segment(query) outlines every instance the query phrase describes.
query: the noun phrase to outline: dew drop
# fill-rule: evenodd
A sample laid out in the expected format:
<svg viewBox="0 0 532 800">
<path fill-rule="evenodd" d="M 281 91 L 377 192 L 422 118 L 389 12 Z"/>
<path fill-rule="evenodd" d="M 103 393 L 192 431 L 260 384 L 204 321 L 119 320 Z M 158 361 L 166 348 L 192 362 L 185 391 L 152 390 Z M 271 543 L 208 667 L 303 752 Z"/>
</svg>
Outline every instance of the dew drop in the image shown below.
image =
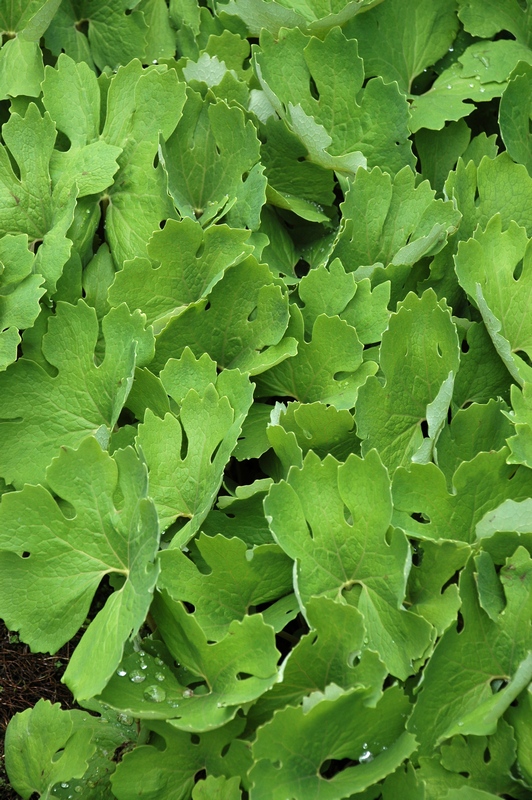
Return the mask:
<svg viewBox="0 0 532 800">
<path fill-rule="evenodd" d="M 364 750 L 360 756 L 359 755 L 358 761 L 361 763 L 369 763 L 374 760 L 374 757 L 370 750 Z"/>
<path fill-rule="evenodd" d="M 156 685 L 150 685 L 145 689 L 144 694 L 144 698 L 148 701 L 158 703 L 163 702 L 166 698 L 166 694 L 165 690 L 161 687 Z"/>
<path fill-rule="evenodd" d="M 449 84 L 447 86 L 448 91 L 449 90 L 453 87 Z"/>
<path fill-rule="evenodd" d="M 156 659 L 155 657 L 155 664 L 158 666 L 163 666 L 164 663 L 163 660 L 157 657 Z"/>
<path fill-rule="evenodd" d="M 82 786 L 81 785 L 77 785 L 74 790 L 76 793 L 81 794 L 81 793 L 83 790 Z"/>
<path fill-rule="evenodd" d="M 485 92 L 485 88 L 484 87 L 480 87 L 479 91 L 481 92 L 479 93 L 483 93 Z"/>
<path fill-rule="evenodd" d="M 165 680 L 165 676 L 163 673 L 159 672 L 156 672 L 154 676 L 155 680 L 159 681 L 157 682 L 162 682 Z"/>
<path fill-rule="evenodd" d="M 454 52 L 454 46 L 453 48 L 452 46 L 448 48 L 448 52 Z"/>
<path fill-rule="evenodd" d="M 464 723 L 463 721 L 459 721 L 458 724 L 459 727 L 461 727 L 465 724 Z"/>
<path fill-rule="evenodd" d="M 146 662 L 142 661 L 141 663 L 140 661 L 140 667 L 142 670 L 146 670 L 148 665 L 147 666 Z"/>
<path fill-rule="evenodd" d="M 153 65 L 157 65 L 158 64 L 158 60 L 156 59 L 155 58 L 152 62 Z"/>
<path fill-rule="evenodd" d="M 69 783 L 65 782 L 63 782 L 60 784 L 62 789 L 63 787 L 64 789 L 69 788 Z"/>
<path fill-rule="evenodd" d="M 118 669 L 116 674 L 121 677 L 127 676 L 127 672 L 125 669 L 121 668 Z"/>
<path fill-rule="evenodd" d="M 193 690 L 189 689 L 187 689 L 183 691 L 183 697 L 186 698 L 191 698 L 194 694 Z"/>
<path fill-rule="evenodd" d="M 167 700 L 167 704 L 172 708 L 178 708 L 179 706 L 179 702 L 175 700 Z"/>
<path fill-rule="evenodd" d="M 134 720 L 134 719 L 125 713 L 122 712 L 117 715 L 117 719 L 119 723 L 123 724 L 128 726 L 133 724 Z"/>
<path fill-rule="evenodd" d="M 142 650 L 138 652 L 139 657 L 141 658 L 145 657 L 146 653 Z"/>
<path fill-rule="evenodd" d="M 139 683 L 144 681 L 146 676 L 137 670 L 134 671 L 130 673 L 130 681 L 134 683 Z"/>
</svg>

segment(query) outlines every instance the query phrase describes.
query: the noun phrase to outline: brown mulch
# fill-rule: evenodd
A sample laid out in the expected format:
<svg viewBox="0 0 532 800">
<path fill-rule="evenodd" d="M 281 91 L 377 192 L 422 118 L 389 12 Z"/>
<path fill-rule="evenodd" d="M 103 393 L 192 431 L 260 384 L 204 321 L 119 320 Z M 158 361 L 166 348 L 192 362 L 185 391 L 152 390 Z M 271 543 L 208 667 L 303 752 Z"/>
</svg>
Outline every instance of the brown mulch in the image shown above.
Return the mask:
<svg viewBox="0 0 532 800">
<path fill-rule="evenodd" d="M 14 714 L 33 706 L 41 697 L 53 703 L 60 702 L 63 708 L 74 708 L 75 704 L 71 692 L 60 681 L 72 653 L 83 632 L 82 631 L 72 640 L 66 644 L 54 655 L 31 652 L 29 646 L 21 642 L 16 634 L 9 632 L 0 619 L 0 797 L 4 800 L 19 800 L 19 796 L 10 786 L 4 767 L 4 736 L 7 725 Z"/>
</svg>

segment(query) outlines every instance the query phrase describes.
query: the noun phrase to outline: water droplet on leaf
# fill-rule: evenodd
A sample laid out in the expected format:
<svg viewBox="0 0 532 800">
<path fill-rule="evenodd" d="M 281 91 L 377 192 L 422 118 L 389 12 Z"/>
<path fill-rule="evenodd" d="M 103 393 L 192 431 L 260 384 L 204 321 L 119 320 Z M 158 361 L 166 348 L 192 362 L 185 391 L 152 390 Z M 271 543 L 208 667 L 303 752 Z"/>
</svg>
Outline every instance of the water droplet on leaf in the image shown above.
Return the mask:
<svg viewBox="0 0 532 800">
<path fill-rule="evenodd" d="M 134 683 L 139 683 L 144 681 L 146 676 L 137 670 L 134 671 L 130 673 L 130 681 Z"/>
<path fill-rule="evenodd" d="M 161 682 L 165 680 L 165 676 L 163 673 L 159 672 L 156 672 L 154 676 L 157 681 Z"/>
<path fill-rule="evenodd" d="M 161 687 L 156 685 L 150 685 L 145 689 L 144 694 L 144 698 L 149 701 L 157 703 L 163 702 L 166 698 L 166 694 L 165 690 Z"/>
</svg>

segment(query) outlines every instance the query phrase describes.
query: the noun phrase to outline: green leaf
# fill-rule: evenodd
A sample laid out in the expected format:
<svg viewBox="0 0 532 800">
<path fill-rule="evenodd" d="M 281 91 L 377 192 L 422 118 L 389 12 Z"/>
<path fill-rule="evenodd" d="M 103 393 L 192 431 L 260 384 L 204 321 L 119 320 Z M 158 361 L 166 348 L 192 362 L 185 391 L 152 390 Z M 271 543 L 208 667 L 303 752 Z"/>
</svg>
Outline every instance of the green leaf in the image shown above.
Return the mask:
<svg viewBox="0 0 532 800">
<path fill-rule="evenodd" d="M 499 123 L 502 137 L 507 151 L 514 160 L 525 165 L 530 173 L 532 169 L 532 141 L 530 135 L 530 120 L 532 109 L 532 66 L 522 62 L 515 69 L 501 98 L 499 110 Z"/>
<path fill-rule="evenodd" d="M 487 404 L 482 404 L 473 403 L 466 408 L 459 409 L 452 419 L 450 425 L 446 425 L 443 429 L 438 440 L 437 451 L 437 463 L 450 482 L 455 471 L 463 461 L 471 461 L 479 452 L 487 452 L 501 449 L 512 432 L 512 427 L 504 413 L 507 408 L 506 404 L 501 400 L 490 399 Z"/>
<path fill-rule="evenodd" d="M 187 345 L 199 359 L 206 352 L 220 367 L 233 368 L 256 374 L 296 353 L 296 341 L 290 336 L 283 339 L 288 323 L 288 299 L 266 265 L 260 264 L 251 256 L 229 269 L 211 291 L 207 303 L 205 299 L 191 304 L 179 315 L 171 319 L 157 339 L 155 359 L 150 367 L 155 370 L 162 368 L 170 358 L 180 356 Z"/>
<path fill-rule="evenodd" d="M 333 28 L 323 40 L 306 36 L 298 30 L 281 30 L 277 39 L 265 30 L 261 36 L 260 47 L 254 54 L 255 71 L 263 89 L 274 108 L 307 149 L 310 161 L 352 177 L 366 158 L 369 166 L 378 166 L 394 173 L 406 165 L 414 165 L 408 139 L 408 108 L 406 100 L 396 85 L 384 83 L 381 78 L 371 79 L 363 91 L 364 72 L 356 41 L 347 39 L 339 28 Z"/>
<path fill-rule="evenodd" d="M 105 342 L 105 355 L 100 365 L 95 364 L 94 352 L 98 336 L 98 323 L 95 311 L 80 300 L 76 306 L 59 302 L 56 315 L 50 318 L 42 346 L 48 369 L 27 358 L 21 358 L 6 371 L 0 374 L 0 425 L 3 445 L 0 457 L 0 474 L 18 489 L 25 483 L 44 483 L 46 468 L 61 446 L 77 447 L 88 434 L 95 435 L 105 446 L 130 389 L 135 363 L 146 363 L 153 352 L 153 337 L 150 329 L 144 330 L 145 320 L 138 311 L 131 316 L 124 305 L 112 310 L 104 319 L 102 325 Z"/>
<path fill-rule="evenodd" d="M 227 779 L 223 776 L 217 777 L 209 776 L 209 777 L 196 783 L 192 792 L 192 800 L 240 800 L 241 794 L 239 787 L 240 781 L 238 777 Z"/>
<path fill-rule="evenodd" d="M 357 336 L 362 344 L 369 344 L 380 341 L 383 332 L 387 326 L 390 314 L 387 307 L 390 293 L 390 284 L 386 282 L 379 284 L 372 291 L 370 279 L 366 278 L 356 281 L 352 272 L 346 273 L 340 259 L 333 259 L 327 268 L 323 266 L 313 269 L 301 279 L 298 289 L 299 296 L 304 304 L 302 311 L 306 332 L 310 333 L 317 318 L 321 313 L 331 317 L 337 315 L 357 330 Z"/>
<path fill-rule="evenodd" d="M 201 568 L 178 549 L 164 551 L 160 557 L 161 572 L 158 582 L 158 587 L 167 591 L 172 598 L 191 604 L 195 608 L 194 617 L 210 641 L 220 641 L 227 633 L 231 622 L 236 619 L 242 621 L 246 614 L 252 613 L 255 606 L 273 601 L 291 592 L 292 588 L 292 561 L 274 544 L 264 544 L 249 550 L 244 542 L 237 538 L 228 539 L 221 535 L 213 537 L 200 535 L 195 543 L 201 558 Z M 205 568 L 210 570 L 207 574 Z"/>
<path fill-rule="evenodd" d="M 123 149 L 109 144 L 99 138 L 101 97 L 97 79 L 91 69 L 84 63 L 78 64 L 62 53 L 57 61 L 56 69 L 46 66 L 42 88 L 44 105 L 60 131 L 67 136 L 70 142 L 70 147 L 67 152 L 53 151 L 50 163 L 50 173 L 56 186 L 68 188 L 72 183 L 76 183 L 79 197 L 102 192 L 113 183 L 113 174 L 118 170 L 117 160 Z"/>
<path fill-rule="evenodd" d="M 332 406 L 328 406 L 323 403 L 316 402 L 311 404 L 290 403 L 285 407 L 279 405 L 272 411 L 270 423 L 266 431 L 269 442 L 285 467 L 286 474 L 291 464 L 301 467 L 303 458 L 312 449 L 321 459 L 330 453 L 339 461 L 344 461 L 351 452 L 359 453 L 360 443 L 354 431 L 354 418 L 348 410 L 339 410 Z"/>
<path fill-rule="evenodd" d="M 380 367 L 386 378 L 384 387 L 376 377 L 370 377 L 360 390 L 355 415 L 358 436 L 363 440 L 363 453 L 376 446 L 390 471 L 413 460 L 427 462 L 446 418 L 459 361 L 459 354 L 456 330 L 444 301 L 438 302 L 432 290 L 427 290 L 420 299 L 411 292 L 391 318 L 388 328 L 383 335 L 380 350 Z M 428 430 L 428 438 L 424 437 L 421 425 L 425 420 Z"/>
<path fill-rule="evenodd" d="M 488 403 L 492 397 L 501 397 L 509 401 L 511 377 L 504 364 L 498 356 L 491 339 L 483 323 L 469 323 L 464 334 L 460 332 L 461 345 L 460 364 L 454 387 L 453 400 L 453 406 L 460 408 L 469 403 Z"/>
<path fill-rule="evenodd" d="M 466 242 L 461 242 L 455 259 L 456 271 L 460 284 L 478 306 L 494 345 L 512 377 L 521 384 L 526 380 L 532 380 L 532 372 L 525 358 L 532 354 L 532 326 L 526 324 L 527 297 L 532 290 L 532 249 L 525 229 L 512 222 L 503 233 L 501 216 L 497 214 L 489 222 L 484 231 L 477 229 L 473 238 Z"/>
<path fill-rule="evenodd" d="M 0 593 L 1 614 L 11 629 L 20 630 L 22 638 L 36 650 L 55 651 L 75 634 L 85 619 L 93 596 L 103 577 L 113 573 L 123 576 L 124 583 L 110 598 L 89 626 L 68 664 L 64 680 L 77 698 L 87 700 L 103 688 L 120 662 L 125 641 L 141 627 L 148 610 L 158 570 L 153 563 L 158 546 L 158 524 L 153 502 L 147 498 L 147 473 L 130 448 L 117 452 L 113 458 L 103 451 L 94 437 L 88 437 L 76 451 L 65 447 L 46 471 L 47 483 L 60 500 L 56 500 L 43 486 L 26 486 L 22 491 L 5 494 L 0 510 L 2 532 L 0 561 L 3 574 Z"/>
<path fill-rule="evenodd" d="M 387 0 L 369 11 L 356 17 L 347 27 L 348 33 L 358 40 L 360 55 L 363 59 L 366 76 L 381 76 L 386 83 L 397 82 L 401 91 L 407 94 L 411 91 L 413 79 L 446 54 L 455 37 L 459 25 L 454 0 L 445 0 L 436 4 L 429 0 L 424 0 L 413 5 L 406 5 L 400 0 Z"/>
<path fill-rule="evenodd" d="M 460 155 L 469 160 L 466 154 L 471 136 L 471 132 L 464 119 L 456 122 L 451 122 L 439 131 L 434 131 L 424 128 L 420 129 L 415 135 L 416 148 L 420 157 L 423 177 L 429 180 L 432 188 L 441 193 L 449 172 L 454 169 Z"/>
<path fill-rule="evenodd" d="M 391 495 L 388 474 L 375 451 L 371 451 L 364 460 L 352 454 L 342 466 L 330 455 L 322 462 L 311 450 L 305 458 L 302 469 L 291 468 L 288 479 L 272 486 L 265 502 L 265 510 L 275 539 L 290 557 L 296 560 L 295 589 L 303 611 L 312 596 L 323 596 L 355 605 L 362 614 L 366 628 L 366 647 L 377 652 L 389 671 L 403 679 L 413 671 L 412 660 L 422 656 L 431 640 L 431 626 L 419 617 L 403 608 L 410 553 L 408 543 L 401 531 L 395 531 L 386 539 L 392 515 Z"/>
<path fill-rule="evenodd" d="M 202 531 L 212 536 L 221 533 L 227 538 L 237 537 L 246 542 L 249 546 L 265 544 L 273 541 L 263 510 L 263 501 L 271 483 L 271 478 L 257 481 L 249 486 L 237 486 L 234 497 L 221 495 L 218 499 L 217 506 L 206 518 L 202 525 Z"/>
<path fill-rule="evenodd" d="M 322 33 L 337 25 L 341 25 L 360 12 L 365 11 L 383 0 L 352 0 L 346 3 L 342 0 L 286 0 L 280 3 L 273 0 L 229 0 L 229 3 L 218 3 L 218 10 L 228 15 L 237 15 L 245 24 L 250 34 L 258 36 L 264 28 L 276 36 L 282 27 L 297 27 Z"/>
<path fill-rule="evenodd" d="M 199 223 L 187 217 L 180 221 L 169 219 L 162 231 L 156 231 L 148 244 L 147 250 L 150 260 L 159 264 L 155 269 L 149 259 L 137 258 L 124 264 L 124 268 L 117 273 L 109 294 L 110 305 L 118 305 L 125 301 L 131 309 L 140 308 L 150 323 L 158 321 L 158 326 L 163 326 L 168 317 L 175 315 L 178 309 L 206 297 L 228 268 L 241 261 L 252 252 L 253 248 L 247 243 L 249 232 L 230 228 L 225 225 L 214 225 L 204 230 Z"/>
<path fill-rule="evenodd" d="M 42 242 L 37 253 L 33 271 L 44 276 L 46 289 L 52 291 L 70 254 L 71 241 L 65 237 L 72 219 L 77 189 L 74 180 L 70 185 L 53 188 L 50 173 L 50 161 L 52 157 L 56 135 L 55 126 L 49 114 L 41 115 L 36 105 L 31 102 L 24 118 L 14 112 L 2 128 L 4 144 L 0 149 L 0 235 L 23 233 L 27 235 L 31 244 Z M 15 174 L 9 156 L 16 161 L 21 178 Z"/>
<path fill-rule="evenodd" d="M 517 757 L 519 771 L 529 786 L 532 781 L 532 760 L 531 756 L 532 752 L 530 748 L 532 736 L 532 709 L 531 694 L 529 690 L 523 692 L 506 712 L 506 717 L 513 727 L 517 745 Z"/>
<path fill-rule="evenodd" d="M 252 458 L 258 458 L 271 447 L 266 432 L 272 410 L 272 406 L 257 402 L 255 402 L 251 407 L 242 425 L 242 430 L 233 453 L 234 457 L 240 461 Z"/>
<path fill-rule="evenodd" d="M 5 370 L 17 357 L 17 347 L 20 341 L 19 330 L 32 327 L 40 311 L 39 301 L 45 290 L 42 284 L 44 279 L 41 275 L 33 274 L 34 257 L 28 248 L 28 237 L 22 233 L 16 236 L 5 235 L 0 241 L 0 370 Z"/>
<path fill-rule="evenodd" d="M 265 120 L 262 129 L 261 160 L 265 167 L 265 173 L 268 179 L 267 198 L 269 203 L 282 209 L 288 209 L 304 219 L 317 222 L 327 222 L 328 218 L 324 212 L 324 207 L 331 206 L 334 201 L 334 174 L 329 170 L 309 160 L 307 148 L 289 128 L 283 120 L 278 118 L 272 107 L 272 115 Z"/>
<path fill-rule="evenodd" d="M 146 797 L 150 800 L 163 797 L 167 800 L 187 800 L 194 785 L 195 775 L 205 768 L 210 774 L 232 776 L 232 770 L 240 768 L 245 773 L 250 765 L 245 746 L 235 738 L 243 728 L 243 720 L 235 720 L 219 730 L 195 735 L 175 729 L 162 722 L 145 722 L 145 730 L 153 734 L 155 744 L 144 744 L 125 754 L 111 780 L 113 793 L 117 800 L 136 800 L 140 784 Z M 157 748 L 157 743 L 164 743 L 164 749 Z"/>
<path fill-rule="evenodd" d="M 150 494 L 156 504 L 162 531 L 180 517 L 190 521 L 175 535 L 172 546 L 182 546 L 196 533 L 212 505 L 221 484 L 224 469 L 236 444 L 245 417 L 252 403 L 253 388 L 247 376 L 236 370 L 225 370 L 217 377 L 216 364 L 205 354 L 197 361 L 187 347 L 180 360 L 170 359 L 161 374 L 161 381 L 166 391 L 179 406 L 179 418 L 169 413 L 162 419 L 148 408 L 138 431 L 137 445 L 148 465 L 150 476 Z"/>
<path fill-rule="evenodd" d="M 275 711 L 287 705 L 297 706 L 305 696 L 317 691 L 325 692 L 327 686 L 332 683 L 343 689 L 362 686 L 374 689 L 375 700 L 380 699 L 383 681 L 386 675 L 386 669 L 375 653 L 364 648 L 365 627 L 362 615 L 354 606 L 340 604 L 329 598 L 316 597 L 309 600 L 306 613 L 313 630 L 301 638 L 283 663 L 283 679 L 262 696 L 247 714 L 254 724 L 263 723 L 272 717 Z"/>
<path fill-rule="evenodd" d="M 143 58 L 146 50 L 147 26 L 143 14 L 137 10 L 130 10 L 139 3 L 122 0 L 112 3 L 107 0 L 64 0 L 46 33 L 46 45 L 56 55 L 63 52 L 77 61 L 86 61 L 90 64 L 94 63 L 101 71 L 107 67 L 115 69 L 137 58 Z M 89 23 L 87 36 L 80 29 L 84 22 Z"/>
<path fill-rule="evenodd" d="M 289 396 L 306 403 L 320 402 L 333 405 L 338 409 L 349 409 L 354 406 L 360 386 L 364 384 L 368 376 L 376 374 L 377 366 L 373 361 L 363 362 L 362 347 L 355 329 L 337 316 L 332 317 L 322 314 L 317 317 L 312 329 L 312 337 L 309 342 L 305 341 L 302 313 L 297 306 L 291 305 L 291 321 L 286 333 L 298 342 L 297 354 L 262 373 L 257 382 L 257 396 Z"/>
<path fill-rule="evenodd" d="M 206 635 L 195 617 L 187 612 L 181 603 L 173 599 L 165 590 L 157 593 L 152 606 L 152 613 L 158 629 L 174 659 L 187 670 L 189 682 L 194 686 L 180 695 L 178 709 L 174 707 L 171 724 L 183 730 L 202 731 L 221 726 L 234 717 L 239 707 L 254 700 L 273 685 L 278 679 L 277 663 L 279 654 L 275 646 L 274 629 L 265 623 L 259 614 L 244 616 L 242 621 L 234 620 L 230 623 L 227 633 L 219 642 L 210 644 Z M 134 683 L 125 688 L 142 696 L 141 689 Z"/>
<path fill-rule="evenodd" d="M 338 257 L 349 272 L 354 272 L 356 278 L 372 277 L 376 273 L 380 284 L 388 278 L 401 286 L 413 265 L 423 257 L 433 255 L 445 247 L 448 236 L 455 232 L 460 221 L 460 214 L 450 201 L 435 200 L 435 193 L 426 180 L 416 187 L 416 177 L 412 170 L 406 166 L 394 178 L 377 167 L 370 171 L 359 170 L 341 206 L 342 219 L 330 258 Z"/>
<path fill-rule="evenodd" d="M 424 618 L 434 626 L 439 637 L 454 623 L 461 604 L 457 583 L 451 583 L 456 573 L 464 566 L 470 553 L 470 548 L 462 543 L 446 540 L 433 541 L 425 539 L 414 547 L 413 564 L 408 580 L 407 595 L 410 610 Z"/>
<path fill-rule="evenodd" d="M 97 748 L 93 741 L 90 729 L 79 724 L 80 718 L 86 716 L 82 711 L 62 711 L 58 702 L 52 705 L 49 701 L 41 699 L 34 706 L 14 716 L 7 729 L 5 742 L 6 754 L 6 767 L 12 787 L 26 800 L 35 792 L 39 792 L 41 796 L 49 796 L 49 792 L 55 784 L 64 783 L 74 778 L 81 778 L 87 769 L 88 761 Z"/>
<path fill-rule="evenodd" d="M 429 90 L 422 95 L 414 96 L 411 108 L 410 129 L 415 132 L 422 128 L 441 129 L 448 120 L 456 121 L 470 114 L 474 107 L 473 103 L 486 102 L 502 95 L 512 72 L 520 61 L 532 62 L 532 51 L 518 42 L 511 40 L 501 40 L 492 42 L 476 41 L 450 67 L 440 74 Z"/>
<path fill-rule="evenodd" d="M 515 434 L 508 439 L 508 445 L 510 449 L 510 454 L 508 458 L 508 463 L 523 464 L 529 467 L 532 466 L 532 454 L 531 445 L 532 431 L 531 426 L 532 420 L 531 416 L 532 408 L 532 388 L 530 383 L 525 383 L 521 392 L 514 384 L 511 388 L 511 399 L 513 411 L 508 414 L 508 418 L 515 428 Z"/>
<path fill-rule="evenodd" d="M 508 560 L 499 575 L 506 599 L 505 610 L 499 614 L 496 622 L 492 621 L 477 603 L 472 560 L 461 573 L 460 590 L 462 601 L 463 630 L 459 632 L 454 628 L 444 633 L 424 671 L 424 677 L 408 727 L 420 743 L 420 752 L 430 754 L 434 746 L 456 734 L 480 736 L 495 733 L 498 719 L 514 699 L 531 680 L 532 672 L 530 612 L 531 559 L 525 548 L 518 548 L 513 557 Z"/>
<path fill-rule="evenodd" d="M 412 464 L 407 468 L 399 468 L 393 478 L 394 523 L 416 538 L 437 540 L 448 539 L 461 542 L 473 543 L 476 539 L 475 527 L 486 513 L 493 510 L 506 499 L 520 500 L 529 496 L 532 489 L 532 478 L 526 468 L 516 468 L 506 463 L 508 452 L 506 447 L 496 452 L 481 452 L 474 459 L 460 463 L 452 478 L 452 489 L 449 493 L 445 475 L 435 464 Z M 418 514 L 423 515 L 423 521 L 418 521 Z"/>
<path fill-rule="evenodd" d="M 154 164 L 158 151 L 160 137 L 164 142 L 170 137 L 180 119 L 185 101 L 185 85 L 178 81 L 175 70 L 160 66 L 151 66 L 143 70 L 140 61 L 134 60 L 118 70 L 110 84 L 107 96 L 107 112 L 102 137 L 105 142 L 124 149 L 118 160 L 120 168 L 108 193 L 109 203 L 106 214 L 106 230 L 111 251 L 117 268 L 121 268 L 124 260 L 145 256 L 147 243 L 162 220 L 176 215 L 167 191 L 167 179 L 161 162 Z M 132 19 L 134 12 L 125 19 Z"/>
<path fill-rule="evenodd" d="M 306 707 L 287 707 L 277 712 L 272 721 L 260 728 L 253 746 L 254 765 L 250 773 L 252 800 L 279 800 L 290 796 L 297 800 L 334 800 L 358 793 L 395 770 L 417 747 L 414 737 L 404 732 L 404 714 L 408 714 L 408 701 L 398 686 L 387 690 L 375 708 L 366 706 L 367 689 L 351 689 L 344 692 L 332 683 L 324 694 L 316 693 L 312 695 Z M 341 769 L 332 777 L 328 777 L 326 771 L 329 765 L 336 766 L 336 762 Z M 348 765 L 343 769 L 344 759 L 348 759 Z"/>
<path fill-rule="evenodd" d="M 136 729 L 132 729 L 133 719 L 107 712 L 94 703 L 85 703 L 85 707 L 99 712 L 102 716 L 95 716 L 79 710 L 61 710 L 59 706 L 41 698 L 33 708 L 17 714 L 11 720 L 6 731 L 5 748 L 6 767 L 12 785 L 25 799 L 37 791 L 44 797 L 63 796 L 68 793 L 79 794 L 86 791 L 95 800 L 105 800 L 109 795 L 110 789 L 109 778 L 116 766 L 113 760 L 118 748 L 128 747 L 137 737 Z"/>
<path fill-rule="evenodd" d="M 253 122 L 246 120 L 241 109 L 229 106 L 222 101 L 213 103 L 188 89 L 182 117 L 175 130 L 162 149 L 165 165 L 168 172 L 168 187 L 180 215 L 199 219 L 203 226 L 231 211 L 234 215 L 243 202 L 247 181 L 252 187 L 254 198 L 246 215 L 240 207 L 241 220 L 237 227 L 247 226 L 254 229 L 259 227 L 260 210 L 265 201 L 266 180 L 260 173 L 253 169 L 259 160 L 260 145 Z"/>
<path fill-rule="evenodd" d="M 27 41 L 38 42 L 45 32 L 60 4 L 60 0 L 14 0 L 8 4 L 3 5 L 0 9 L 0 30 L 4 33 L 10 32 L 19 34 Z"/>
<path fill-rule="evenodd" d="M 530 7 L 527 2 L 526 8 L 516 0 L 487 0 L 487 2 L 480 2 L 480 0 L 459 0 L 459 16 L 466 30 L 476 36 L 490 38 L 502 30 L 506 30 L 512 33 L 518 41 L 528 45 L 531 41 Z"/>
</svg>

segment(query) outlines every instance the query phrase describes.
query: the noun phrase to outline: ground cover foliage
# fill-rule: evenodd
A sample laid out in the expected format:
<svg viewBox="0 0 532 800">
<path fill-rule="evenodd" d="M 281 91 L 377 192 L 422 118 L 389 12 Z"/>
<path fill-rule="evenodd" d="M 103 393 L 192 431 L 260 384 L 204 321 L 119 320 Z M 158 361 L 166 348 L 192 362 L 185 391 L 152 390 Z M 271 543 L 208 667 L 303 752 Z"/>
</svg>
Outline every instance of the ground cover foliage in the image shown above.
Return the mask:
<svg viewBox="0 0 532 800">
<path fill-rule="evenodd" d="M 43 699 L 11 718 L 4 743 L 11 787 L 22 797 L 175 800 L 395 800 L 479 800 L 532 797 L 532 140 L 532 3 L 524 0 L 208 0 L 7 0 L 0 3 L 0 544 L 0 617 L 35 652 L 68 654 L 63 680 L 73 699 L 69 709 Z"/>
</svg>

